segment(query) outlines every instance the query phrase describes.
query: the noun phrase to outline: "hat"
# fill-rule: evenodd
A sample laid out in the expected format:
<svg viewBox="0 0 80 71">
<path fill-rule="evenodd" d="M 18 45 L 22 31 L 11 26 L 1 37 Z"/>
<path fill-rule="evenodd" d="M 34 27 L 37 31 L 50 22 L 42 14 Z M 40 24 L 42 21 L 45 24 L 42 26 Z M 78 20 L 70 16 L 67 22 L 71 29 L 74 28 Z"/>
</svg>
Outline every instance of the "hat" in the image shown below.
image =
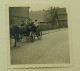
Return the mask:
<svg viewBox="0 0 80 71">
<path fill-rule="evenodd" d="M 24 22 L 23 19 L 22 22 Z"/>
<path fill-rule="evenodd" d="M 37 21 L 36 19 L 35 21 Z"/>
</svg>

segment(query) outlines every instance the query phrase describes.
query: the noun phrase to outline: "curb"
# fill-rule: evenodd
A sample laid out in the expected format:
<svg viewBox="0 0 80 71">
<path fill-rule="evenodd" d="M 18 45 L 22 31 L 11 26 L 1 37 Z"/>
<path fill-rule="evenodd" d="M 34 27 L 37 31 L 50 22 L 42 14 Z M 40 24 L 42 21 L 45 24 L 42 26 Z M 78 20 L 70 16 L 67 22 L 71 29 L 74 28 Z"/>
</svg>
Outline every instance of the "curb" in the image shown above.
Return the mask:
<svg viewBox="0 0 80 71">
<path fill-rule="evenodd" d="M 61 30 L 62 29 L 59 29 L 55 30 L 49 31 L 45 33 L 42 33 L 42 35 L 48 34 L 53 32 L 52 31 L 56 32 Z"/>
</svg>

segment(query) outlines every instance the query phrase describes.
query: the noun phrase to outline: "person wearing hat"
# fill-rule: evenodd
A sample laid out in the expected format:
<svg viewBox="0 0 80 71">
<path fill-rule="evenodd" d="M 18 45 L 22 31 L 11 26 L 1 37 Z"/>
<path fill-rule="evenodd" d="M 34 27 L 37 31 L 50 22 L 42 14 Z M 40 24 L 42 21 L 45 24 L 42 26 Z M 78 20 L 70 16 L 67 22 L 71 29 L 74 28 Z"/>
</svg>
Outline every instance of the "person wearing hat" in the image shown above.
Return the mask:
<svg viewBox="0 0 80 71">
<path fill-rule="evenodd" d="M 39 25 L 37 19 L 36 21 L 35 19 L 34 26 L 38 27 Z"/>
<path fill-rule="evenodd" d="M 37 20 L 35 20 L 34 25 L 35 31 L 36 33 L 39 26 L 39 24 Z"/>
<path fill-rule="evenodd" d="M 25 24 L 23 20 L 22 21 L 21 26 L 25 26 Z"/>
</svg>

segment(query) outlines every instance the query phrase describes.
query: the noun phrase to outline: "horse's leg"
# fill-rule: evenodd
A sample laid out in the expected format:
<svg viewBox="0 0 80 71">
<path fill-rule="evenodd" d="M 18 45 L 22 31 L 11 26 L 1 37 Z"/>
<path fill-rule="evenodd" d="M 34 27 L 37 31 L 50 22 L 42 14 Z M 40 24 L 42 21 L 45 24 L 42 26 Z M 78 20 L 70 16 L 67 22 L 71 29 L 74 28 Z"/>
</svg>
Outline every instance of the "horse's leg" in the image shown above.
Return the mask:
<svg viewBox="0 0 80 71">
<path fill-rule="evenodd" d="M 16 47 L 16 37 L 15 40 L 14 47 Z"/>
</svg>

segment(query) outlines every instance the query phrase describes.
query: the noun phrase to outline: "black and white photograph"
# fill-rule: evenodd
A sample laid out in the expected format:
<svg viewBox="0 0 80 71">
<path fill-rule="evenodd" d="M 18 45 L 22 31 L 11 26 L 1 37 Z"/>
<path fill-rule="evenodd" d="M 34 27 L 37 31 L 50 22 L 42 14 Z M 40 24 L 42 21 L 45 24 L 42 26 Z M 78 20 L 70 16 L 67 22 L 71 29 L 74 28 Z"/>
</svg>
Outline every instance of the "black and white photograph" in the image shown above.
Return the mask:
<svg viewBox="0 0 80 71">
<path fill-rule="evenodd" d="M 10 52 L 10 64 L 13 65 L 21 65 L 42 64 L 70 64 L 70 55 L 69 38 L 68 21 L 68 9 L 64 6 L 55 6 L 57 5 L 48 6 L 44 4 L 45 5 L 38 5 L 20 6 L 16 6 L 8 7 L 9 19 L 9 38 L 10 48 L 9 46 Z"/>
</svg>

